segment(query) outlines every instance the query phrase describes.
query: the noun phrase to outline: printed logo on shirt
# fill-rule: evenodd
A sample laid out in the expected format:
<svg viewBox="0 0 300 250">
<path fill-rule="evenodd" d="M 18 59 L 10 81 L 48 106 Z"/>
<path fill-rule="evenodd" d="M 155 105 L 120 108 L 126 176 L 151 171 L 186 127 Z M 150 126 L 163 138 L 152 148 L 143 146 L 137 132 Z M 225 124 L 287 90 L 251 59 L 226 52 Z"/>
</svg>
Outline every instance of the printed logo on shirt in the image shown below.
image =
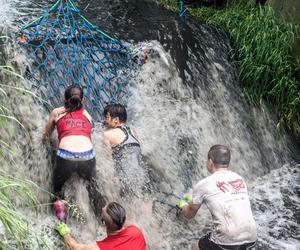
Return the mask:
<svg viewBox="0 0 300 250">
<path fill-rule="evenodd" d="M 243 188 L 244 190 L 245 186 L 244 181 L 242 179 L 238 179 L 236 180 L 225 182 L 216 182 L 216 185 L 222 192 L 227 193 L 225 192 L 232 193 L 240 193 Z"/>
<path fill-rule="evenodd" d="M 66 127 L 75 128 L 86 128 L 86 122 L 81 120 L 82 119 L 73 119 L 71 120 L 66 120 L 65 123 Z"/>
</svg>

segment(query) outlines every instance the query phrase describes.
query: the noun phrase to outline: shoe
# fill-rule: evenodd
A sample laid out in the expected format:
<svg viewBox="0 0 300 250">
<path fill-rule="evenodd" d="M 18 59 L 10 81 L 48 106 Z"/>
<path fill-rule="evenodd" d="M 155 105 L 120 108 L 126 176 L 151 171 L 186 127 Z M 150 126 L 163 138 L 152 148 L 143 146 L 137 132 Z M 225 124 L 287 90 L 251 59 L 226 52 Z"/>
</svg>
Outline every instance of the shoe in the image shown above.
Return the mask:
<svg viewBox="0 0 300 250">
<path fill-rule="evenodd" d="M 53 205 L 55 212 L 56 216 L 60 221 L 65 222 L 66 222 L 67 215 L 67 211 L 65 203 L 61 200 L 59 199 L 55 201 Z"/>
</svg>

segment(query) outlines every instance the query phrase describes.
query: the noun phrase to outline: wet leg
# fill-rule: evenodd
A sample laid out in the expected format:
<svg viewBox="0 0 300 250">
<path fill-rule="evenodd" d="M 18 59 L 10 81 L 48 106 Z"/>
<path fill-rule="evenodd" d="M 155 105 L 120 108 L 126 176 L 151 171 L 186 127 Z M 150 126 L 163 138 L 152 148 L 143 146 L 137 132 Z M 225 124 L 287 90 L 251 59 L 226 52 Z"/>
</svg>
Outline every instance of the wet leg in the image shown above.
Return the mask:
<svg viewBox="0 0 300 250">
<path fill-rule="evenodd" d="M 64 196 L 61 192 L 61 190 L 65 182 L 69 179 L 76 168 L 76 162 L 65 159 L 58 156 L 56 158 L 55 169 L 53 175 L 53 184 L 54 194 L 59 197 L 63 199 L 64 197 L 62 196 Z"/>
</svg>

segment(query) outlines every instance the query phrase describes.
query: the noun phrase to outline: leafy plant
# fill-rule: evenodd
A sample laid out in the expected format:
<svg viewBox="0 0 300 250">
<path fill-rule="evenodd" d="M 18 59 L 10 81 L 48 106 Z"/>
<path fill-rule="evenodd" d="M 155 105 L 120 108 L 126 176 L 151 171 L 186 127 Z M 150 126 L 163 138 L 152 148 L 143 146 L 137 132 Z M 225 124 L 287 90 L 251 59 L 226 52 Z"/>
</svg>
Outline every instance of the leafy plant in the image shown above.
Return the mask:
<svg viewBox="0 0 300 250">
<path fill-rule="evenodd" d="M 24 240 L 27 239 L 29 229 L 29 225 L 23 215 L 16 211 L 16 205 L 14 200 L 18 197 L 24 199 L 26 199 L 28 204 L 31 204 L 36 206 L 37 202 L 34 195 L 31 190 L 31 183 L 5 175 L 4 173 L 0 173 L 0 220 L 6 231 L 5 235 L 1 241 L 1 249 L 10 249 L 11 245 L 15 245 L 11 242 L 12 238 L 17 246 L 21 249 L 24 245 Z M 14 197 L 14 199 L 11 198 Z"/>
</svg>

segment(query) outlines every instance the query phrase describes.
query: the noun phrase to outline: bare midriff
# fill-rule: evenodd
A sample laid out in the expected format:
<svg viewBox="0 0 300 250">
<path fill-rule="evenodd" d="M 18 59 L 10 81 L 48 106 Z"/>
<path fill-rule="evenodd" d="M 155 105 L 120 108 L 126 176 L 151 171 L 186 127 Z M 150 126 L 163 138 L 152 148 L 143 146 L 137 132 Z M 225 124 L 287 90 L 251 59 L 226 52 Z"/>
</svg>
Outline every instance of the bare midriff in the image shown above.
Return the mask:
<svg viewBox="0 0 300 250">
<path fill-rule="evenodd" d="M 73 135 L 69 136 L 63 137 L 59 143 L 59 148 L 74 152 L 84 152 L 93 149 L 93 146 L 90 139 L 88 137 L 80 135 Z"/>
</svg>

